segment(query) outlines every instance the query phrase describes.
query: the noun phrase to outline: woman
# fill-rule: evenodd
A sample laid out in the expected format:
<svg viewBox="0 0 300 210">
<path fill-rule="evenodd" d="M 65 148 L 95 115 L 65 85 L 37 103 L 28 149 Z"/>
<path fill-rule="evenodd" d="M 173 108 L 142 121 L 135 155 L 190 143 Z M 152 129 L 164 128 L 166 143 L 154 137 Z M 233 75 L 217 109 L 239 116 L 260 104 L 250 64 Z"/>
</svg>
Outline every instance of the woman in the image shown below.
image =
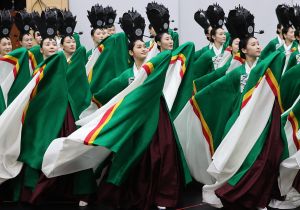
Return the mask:
<svg viewBox="0 0 300 210">
<path fill-rule="evenodd" d="M 20 33 L 19 38 L 20 45 L 25 48 L 29 50 L 33 45 L 33 37 L 31 33 L 30 32 L 32 22 L 32 18 L 31 14 L 26 12 L 27 11 L 20 11 L 16 14 L 15 18 L 15 22 L 18 29 Z"/>
<path fill-rule="evenodd" d="M 226 49 L 225 48 L 226 37 L 225 32 L 223 28 L 224 18 L 225 14 L 222 8 L 218 4 L 214 4 L 209 6 L 206 12 L 206 16 L 212 28 L 210 34 L 211 48 L 202 53 L 194 62 L 193 66 L 194 65 L 196 69 L 201 69 L 204 75 L 212 71 L 225 65 L 231 57 L 231 51 Z"/>
<path fill-rule="evenodd" d="M 91 37 L 93 41 L 94 45 L 94 48 L 93 48 L 87 52 L 87 61 L 88 61 L 93 52 L 98 46 L 101 42 L 109 36 L 107 29 L 105 25 L 106 18 L 106 14 L 105 10 L 102 6 L 102 5 L 97 4 L 94 6 L 92 6 L 91 11 L 88 11 L 88 18 L 91 24 L 91 26 L 93 29 L 91 31 Z"/>
<path fill-rule="evenodd" d="M 300 34 L 300 30 L 299 13 L 300 9 L 299 5 L 295 5 L 292 7 L 293 8 L 289 10 L 291 15 L 291 21 L 293 25 L 295 28 L 295 34 L 294 32 L 295 38 L 295 43 L 298 43 L 297 50 L 296 50 L 291 54 L 287 63 L 287 66 L 285 71 L 289 70 L 291 68 L 300 62 L 300 58 L 299 54 L 300 50 L 299 46 Z"/>
<path fill-rule="evenodd" d="M 9 36 L 11 30 L 12 24 L 12 19 L 10 14 L 8 10 L 3 10 L 1 11 L 0 12 L 1 21 L 0 34 L 0 57 L 2 57 L 12 51 L 12 45 L 11 40 Z"/>
<path fill-rule="evenodd" d="M 167 207 L 175 207 L 178 201 L 181 184 L 180 162 L 177 150 L 176 142 L 173 131 L 174 132 L 163 97 L 161 97 L 158 124 L 157 130 L 152 138 L 148 147 L 144 148 L 144 152 L 134 165 L 120 187 L 104 182 L 100 185 L 99 194 L 99 199 L 117 207 L 144 209 L 150 209 L 151 205 L 156 205 L 160 209 L 164 209 Z M 139 31 L 144 31 L 145 25 L 144 18 L 139 25 L 134 18 L 140 19 L 141 16 L 136 12 L 130 11 L 124 14 L 121 20 L 121 26 L 127 35 L 130 41 L 129 48 L 129 53 L 133 58 L 135 62 L 133 68 L 126 71 L 119 77 L 113 80 L 103 89 L 94 96 L 101 104 L 104 104 L 120 91 L 124 89 L 138 76 L 139 70 L 146 59 L 148 51 L 145 44 L 142 40 L 143 33 L 135 34 L 137 24 L 143 28 Z M 172 40 L 167 33 L 162 33 L 162 38 L 158 39 L 158 44 L 161 48 L 161 52 L 172 48 Z M 110 96 L 106 93 L 112 93 Z M 128 18 L 129 14 L 132 19 Z"/>
<path fill-rule="evenodd" d="M 284 73 L 287 67 L 289 59 L 292 53 L 297 50 L 298 45 L 296 41 L 295 40 L 295 26 L 292 25 L 292 21 L 290 13 L 294 10 L 293 8 L 286 5 L 280 5 L 276 8 L 276 12 L 278 19 L 283 26 L 282 30 L 282 34 L 284 42 L 282 46 L 278 48 L 278 51 L 283 52 L 285 53 L 286 57 L 285 65 L 284 68 L 283 73 Z"/>
<path fill-rule="evenodd" d="M 68 65 L 66 69 L 66 77 L 61 79 L 61 83 L 66 82 L 67 84 L 66 90 L 68 95 L 67 98 L 67 104 L 65 107 L 65 115 L 64 119 L 60 119 L 57 123 L 61 125 L 58 135 L 52 137 L 63 137 L 68 135 L 75 131 L 77 127 L 74 122 L 79 119 L 80 113 L 90 104 L 91 96 L 87 79 L 85 75 L 85 59 L 86 51 L 84 47 L 81 47 L 76 50 L 75 40 L 73 36 L 74 29 L 76 25 L 76 17 L 74 17 L 70 11 L 62 11 L 62 21 L 59 29 L 62 37 L 61 42 L 64 50 L 64 54 L 68 62 Z M 75 201 L 79 202 L 80 206 L 85 204 L 86 195 L 89 195 L 95 192 L 96 186 L 96 181 L 95 181 L 92 170 L 85 170 L 87 171 L 80 172 L 65 176 L 49 179 L 42 174 L 39 179 L 30 198 L 30 203 L 39 203 L 44 200 L 53 200 L 62 199 Z M 42 40 L 41 51 L 46 59 L 53 55 L 57 49 L 56 41 L 53 36 L 47 38 Z M 61 194 L 55 192 L 59 187 Z M 48 146 L 45 141 L 45 148 Z"/>
<path fill-rule="evenodd" d="M 76 45 L 76 41 L 74 37 L 73 38 L 74 29 L 76 25 L 76 17 L 74 17 L 70 11 L 61 11 L 62 19 L 59 30 L 61 35 L 61 46 L 66 57 L 68 63 L 69 63 L 72 56 L 76 50 L 77 49 Z"/>
</svg>

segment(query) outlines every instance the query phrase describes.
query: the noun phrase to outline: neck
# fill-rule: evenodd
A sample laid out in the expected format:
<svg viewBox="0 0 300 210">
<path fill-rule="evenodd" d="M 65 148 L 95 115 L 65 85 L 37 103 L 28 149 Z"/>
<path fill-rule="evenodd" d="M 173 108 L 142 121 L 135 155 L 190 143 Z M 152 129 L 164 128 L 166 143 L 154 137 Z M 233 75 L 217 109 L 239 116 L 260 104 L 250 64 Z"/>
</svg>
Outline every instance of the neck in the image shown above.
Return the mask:
<svg viewBox="0 0 300 210">
<path fill-rule="evenodd" d="M 291 41 L 286 39 L 285 42 L 286 46 L 289 46 L 292 42 Z"/>
<path fill-rule="evenodd" d="M 279 34 L 280 39 L 283 40 L 283 38 L 282 34 Z"/>
<path fill-rule="evenodd" d="M 248 57 L 247 55 L 246 60 L 246 61 L 249 67 L 251 68 L 256 61 L 256 57 Z"/>
<path fill-rule="evenodd" d="M 214 44 L 217 49 L 221 49 L 219 48 L 223 45 L 221 43 L 215 42 L 214 43 Z"/>
<path fill-rule="evenodd" d="M 67 61 L 68 60 L 72 57 L 73 52 L 72 54 L 70 53 L 68 53 L 64 51 L 64 53 L 66 57 Z"/>
<path fill-rule="evenodd" d="M 94 46 L 95 48 L 98 47 L 99 44 L 98 43 L 94 41 Z"/>
<path fill-rule="evenodd" d="M 144 60 L 135 59 L 135 64 L 138 70 L 140 69 L 144 62 Z"/>
</svg>

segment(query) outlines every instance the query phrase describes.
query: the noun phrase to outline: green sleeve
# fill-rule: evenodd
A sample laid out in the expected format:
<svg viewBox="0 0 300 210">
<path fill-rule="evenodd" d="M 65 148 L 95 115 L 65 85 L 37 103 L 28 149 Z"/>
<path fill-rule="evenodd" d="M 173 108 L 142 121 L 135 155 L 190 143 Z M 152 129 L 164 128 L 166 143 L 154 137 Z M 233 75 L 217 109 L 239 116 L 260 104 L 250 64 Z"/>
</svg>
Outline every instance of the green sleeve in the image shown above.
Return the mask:
<svg viewBox="0 0 300 210">
<path fill-rule="evenodd" d="M 74 38 L 76 43 L 76 49 L 77 49 L 81 46 L 80 39 L 80 35 L 79 34 L 75 32 L 73 35 Z"/>
<path fill-rule="evenodd" d="M 172 37 L 173 41 L 173 50 L 177 49 L 179 45 L 179 37 L 178 33 L 170 29 L 169 28 L 169 33 Z"/>
<path fill-rule="evenodd" d="M 294 66 L 298 64 L 297 63 L 296 55 L 300 54 L 299 53 L 298 51 L 294 52 L 293 52 L 290 57 L 285 71 L 289 70 L 290 69 Z"/>
<path fill-rule="evenodd" d="M 260 58 L 261 59 L 263 60 L 264 59 L 273 52 L 276 51 L 276 43 L 274 38 L 273 40 L 269 42 L 267 46 L 263 49 L 261 53 Z"/>
<path fill-rule="evenodd" d="M 224 43 L 224 47 L 222 48 L 226 49 L 229 45 L 231 37 L 230 33 L 228 32 L 225 33 L 226 38 L 226 42 Z"/>
<path fill-rule="evenodd" d="M 36 59 L 37 65 L 38 65 L 44 61 L 43 56 L 43 55 L 40 51 L 40 45 L 36 45 L 29 49 L 29 51 L 34 55 L 35 61 Z"/>
<path fill-rule="evenodd" d="M 94 94 L 94 98 L 103 105 L 107 103 L 110 100 L 116 95 L 123 90 L 129 85 L 129 78 L 132 77 L 133 77 L 133 72 L 132 68 L 130 68 L 125 71 L 118 77 L 115 78 L 105 85 L 104 87 Z"/>
<path fill-rule="evenodd" d="M 225 75 L 227 70 L 230 65 L 231 58 L 229 62 L 228 62 L 223 66 L 210 73 L 207 74 L 202 77 L 199 78 L 193 81 L 194 85 L 193 83 L 194 87 L 194 91 L 197 92 L 201 90 L 212 83 L 220 78 Z"/>
</svg>

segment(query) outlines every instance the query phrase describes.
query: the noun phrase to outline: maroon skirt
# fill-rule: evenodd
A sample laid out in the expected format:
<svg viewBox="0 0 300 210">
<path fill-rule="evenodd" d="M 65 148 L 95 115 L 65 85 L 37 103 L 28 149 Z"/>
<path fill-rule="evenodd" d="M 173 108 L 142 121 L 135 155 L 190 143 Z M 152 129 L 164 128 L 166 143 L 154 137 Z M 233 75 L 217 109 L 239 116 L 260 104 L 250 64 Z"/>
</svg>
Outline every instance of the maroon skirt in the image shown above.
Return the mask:
<svg viewBox="0 0 300 210">
<path fill-rule="evenodd" d="M 216 189 L 216 194 L 221 200 L 225 208 L 231 210 L 254 210 L 258 207 L 262 208 L 267 206 L 272 198 L 281 199 L 277 179 L 279 175 L 279 167 L 283 150 L 283 142 L 281 136 L 280 111 L 279 104 L 275 102 L 272 113 L 272 120 L 268 135 L 263 149 L 257 159 L 241 180 L 234 186 L 232 186 L 227 183 L 217 190 Z"/>
<path fill-rule="evenodd" d="M 35 188 L 30 197 L 29 202 L 33 204 L 39 204 L 44 202 L 55 201 L 55 202 L 59 201 L 63 201 L 78 202 L 79 200 L 83 200 L 87 201 L 89 193 L 82 195 L 75 195 L 74 192 L 74 181 L 75 177 L 80 172 L 76 173 L 52 178 L 48 178 L 43 174 L 41 174 L 40 178 Z M 65 137 L 71 134 L 77 129 L 70 105 L 68 105 L 67 111 L 65 117 L 63 125 L 59 135 L 59 137 Z M 87 180 L 95 183 L 96 185 L 96 180 Z M 88 172 L 88 170 L 84 172 Z M 85 183 L 88 184 L 90 183 Z"/>
<path fill-rule="evenodd" d="M 99 186 L 98 201 L 114 207 L 119 207 L 127 209 L 141 209 L 146 210 L 150 209 L 153 205 L 169 207 L 176 207 L 179 199 L 182 184 L 181 165 L 174 133 L 165 104 L 161 98 L 158 126 L 150 144 L 139 162 L 133 168 L 124 183 L 120 187 L 103 181 Z"/>
</svg>

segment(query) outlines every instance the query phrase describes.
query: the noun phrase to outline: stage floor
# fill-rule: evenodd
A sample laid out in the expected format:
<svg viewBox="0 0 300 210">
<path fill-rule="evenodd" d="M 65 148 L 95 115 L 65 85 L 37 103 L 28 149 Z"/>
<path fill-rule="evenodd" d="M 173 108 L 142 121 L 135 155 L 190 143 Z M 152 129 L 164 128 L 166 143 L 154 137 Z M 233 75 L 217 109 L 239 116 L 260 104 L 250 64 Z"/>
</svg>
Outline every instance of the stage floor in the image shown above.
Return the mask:
<svg viewBox="0 0 300 210">
<path fill-rule="evenodd" d="M 47 204 L 39 206 L 30 206 L 25 204 L 5 203 L 5 204 L 0 206 L 0 210 L 113 210 L 115 209 L 105 206 L 97 205 L 89 205 L 85 207 L 79 207 L 78 204 L 70 203 L 55 203 Z M 201 193 L 202 185 L 194 183 L 193 183 L 188 186 L 183 194 L 178 206 L 175 210 L 216 210 L 216 208 L 214 208 L 204 203 L 202 203 L 202 198 Z M 157 210 L 154 207 L 153 210 Z M 297 210 L 300 210 L 300 208 L 297 208 Z"/>
</svg>

